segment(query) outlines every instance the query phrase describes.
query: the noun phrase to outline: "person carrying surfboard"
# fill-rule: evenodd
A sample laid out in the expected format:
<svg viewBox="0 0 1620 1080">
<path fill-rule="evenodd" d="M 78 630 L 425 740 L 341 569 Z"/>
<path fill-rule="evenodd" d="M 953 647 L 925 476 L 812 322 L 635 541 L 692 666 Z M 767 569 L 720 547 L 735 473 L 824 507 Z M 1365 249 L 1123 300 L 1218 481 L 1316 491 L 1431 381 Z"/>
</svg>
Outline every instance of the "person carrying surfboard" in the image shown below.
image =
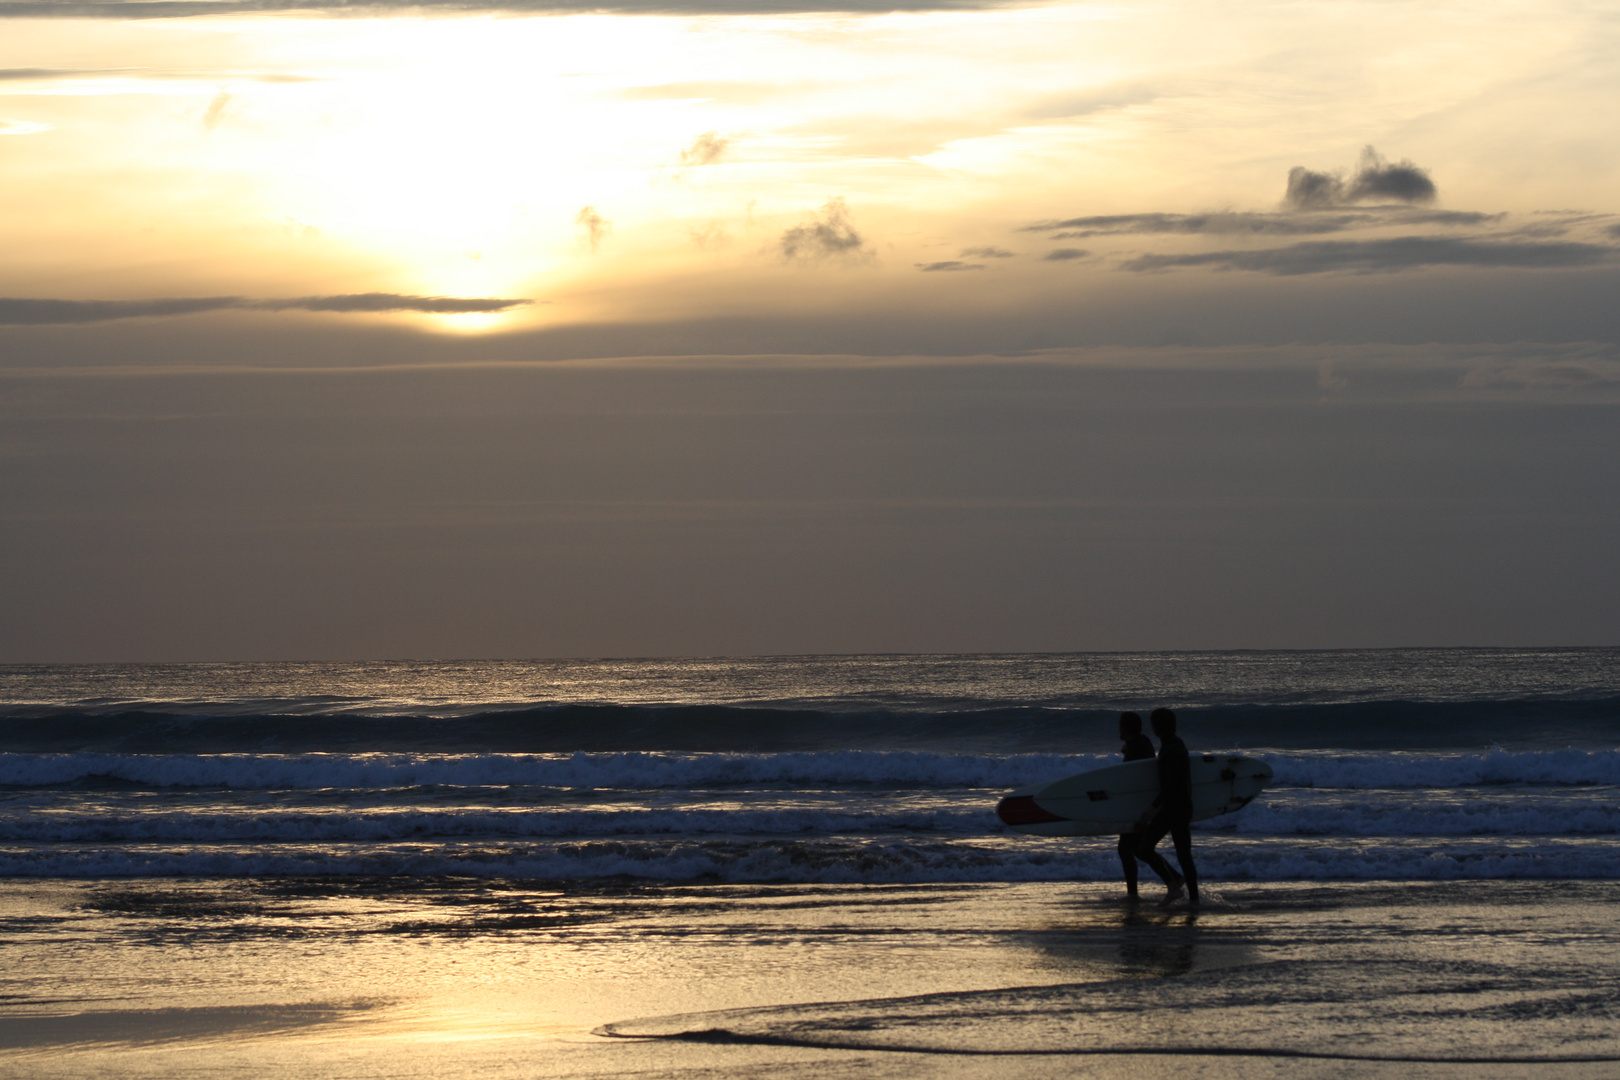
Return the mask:
<svg viewBox="0 0 1620 1080">
<path fill-rule="evenodd" d="M 1123 743 L 1122 758 L 1127 762 L 1155 757 L 1152 741 L 1143 733 L 1141 716 L 1132 710 L 1119 714 L 1119 735 Z M 1120 835 L 1117 849 L 1122 864 L 1128 898 L 1135 900 L 1138 896 L 1138 867 L 1136 852 L 1140 839 L 1139 833 L 1128 832 Z"/>
<path fill-rule="evenodd" d="M 1190 759 L 1185 744 L 1178 736 L 1175 713 L 1167 708 L 1157 708 L 1150 715 L 1150 726 L 1161 741 L 1157 759 L 1160 791 L 1140 823 L 1136 856 L 1155 870 L 1168 887 L 1167 903 L 1177 900 L 1185 892 L 1192 904 L 1199 901 L 1197 871 L 1191 854 L 1190 831 L 1193 809 Z M 1153 848 L 1168 833 L 1172 838 L 1181 873 L 1175 872 Z"/>
</svg>

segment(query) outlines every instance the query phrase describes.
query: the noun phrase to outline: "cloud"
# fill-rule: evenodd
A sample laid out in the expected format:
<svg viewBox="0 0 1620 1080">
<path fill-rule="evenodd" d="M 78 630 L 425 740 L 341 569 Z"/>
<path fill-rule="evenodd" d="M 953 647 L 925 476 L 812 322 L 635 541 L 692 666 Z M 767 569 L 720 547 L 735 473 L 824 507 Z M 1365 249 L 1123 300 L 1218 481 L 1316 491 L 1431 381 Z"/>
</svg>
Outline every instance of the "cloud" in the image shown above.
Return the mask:
<svg viewBox="0 0 1620 1080">
<path fill-rule="evenodd" d="M 1049 252 L 1043 257 L 1045 261 L 1065 261 L 1085 258 L 1089 253 L 1087 249 L 1067 248 L 1059 248 Z"/>
<path fill-rule="evenodd" d="M 367 293 L 275 300 L 248 301 L 241 306 L 266 310 L 283 310 L 296 309 L 327 312 L 383 312 L 406 311 L 441 314 L 494 313 L 532 304 L 528 299 L 491 298 L 431 297 L 384 293 Z"/>
<path fill-rule="evenodd" d="M 383 293 L 354 294 L 273 299 L 257 299 L 235 296 L 108 301 L 90 301 L 0 297 L 0 325 L 38 325 L 90 323 L 129 318 L 175 316 L 231 309 L 276 311 L 293 310 L 341 313 L 421 312 L 438 314 L 495 313 L 534 303 L 529 299 L 433 297 Z"/>
<path fill-rule="evenodd" d="M 1003 259 L 1016 257 L 1017 253 L 993 246 L 962 249 L 960 254 L 964 258 L 990 258 Z"/>
<path fill-rule="evenodd" d="M 1349 388 L 1350 383 L 1347 378 L 1337 372 L 1332 360 L 1324 359 L 1317 365 L 1317 372 L 1318 386 L 1323 390 L 1335 392 L 1341 392 Z"/>
<path fill-rule="evenodd" d="M 1439 192 L 1426 171 L 1409 161 L 1390 164 L 1381 157 L 1373 147 L 1368 146 L 1363 149 L 1360 165 L 1346 192 L 1346 200 L 1350 202 L 1371 201 L 1392 201 L 1411 204 L 1433 203 Z"/>
<path fill-rule="evenodd" d="M 697 100 L 720 101 L 736 104 L 757 104 L 775 98 L 803 93 L 815 89 L 818 84 L 811 82 L 782 83 L 711 80 L 646 85 L 623 88 L 612 92 L 612 96 L 626 100 Z"/>
<path fill-rule="evenodd" d="M 1317 172 L 1298 165 L 1289 171 L 1284 203 L 1295 209 L 1316 209 L 1360 202 L 1394 202 L 1410 204 L 1426 204 L 1434 201 L 1438 194 L 1436 186 L 1426 171 L 1408 160 L 1390 164 L 1370 145 L 1363 149 L 1357 170 L 1347 182 L 1336 173 Z"/>
<path fill-rule="evenodd" d="M 1474 212 L 1419 210 L 1395 207 L 1303 215 L 1283 212 L 1212 212 L 1199 214 L 1153 213 L 1090 216 L 1036 223 L 1019 229 L 1024 232 L 1052 232 L 1051 239 L 1079 239 L 1105 235 L 1158 234 L 1207 235 L 1314 235 L 1392 226 L 1435 225 L 1447 227 L 1475 227 L 1499 221 L 1506 215 Z"/>
<path fill-rule="evenodd" d="M 211 131 L 215 129 L 223 119 L 232 99 L 229 93 L 220 90 L 211 100 L 203 118 L 203 124 L 204 128 Z"/>
<path fill-rule="evenodd" d="M 929 263 L 920 263 L 914 264 L 915 268 L 924 272 L 944 272 L 982 270 L 986 269 L 985 264 L 973 264 L 953 260 Z"/>
<path fill-rule="evenodd" d="M 680 152 L 680 163 L 683 167 L 708 165 L 717 163 L 731 144 L 731 140 L 719 136 L 716 131 L 708 131 L 698 136 L 690 147 Z"/>
<path fill-rule="evenodd" d="M 1470 371 L 1462 378 L 1460 385 L 1467 387 L 1501 386 L 1524 387 L 1578 388 L 1620 384 L 1620 362 L 1597 359 L 1570 359 L 1566 360 L 1533 360 L 1510 363 L 1485 364 Z"/>
<path fill-rule="evenodd" d="M 688 235 L 693 246 L 705 251 L 718 250 L 730 244 L 731 236 L 719 222 L 711 222 L 700 228 L 688 228 Z"/>
<path fill-rule="evenodd" d="M 1342 179 L 1334 174 L 1313 171 L 1301 166 L 1295 166 L 1289 170 L 1284 202 L 1295 209 L 1314 209 L 1334 206 L 1342 202 L 1344 188 Z"/>
<path fill-rule="evenodd" d="M 1147 254 L 1125 262 L 1122 268 L 1136 273 L 1195 267 L 1249 271 L 1286 276 L 1334 272 L 1385 273 L 1438 265 L 1528 269 L 1550 269 L 1589 266 L 1620 261 L 1620 250 L 1605 245 L 1571 242 L 1538 243 L 1439 237 L 1408 236 L 1366 241 L 1310 241 L 1279 248 L 1254 251 L 1222 251 L 1187 254 Z"/>
<path fill-rule="evenodd" d="M 592 206 L 583 206 L 576 214 L 574 221 L 581 231 L 583 241 L 587 243 L 593 253 L 597 250 L 601 242 L 612 229 L 612 224 Z"/>
<path fill-rule="evenodd" d="M 54 126 L 46 123 L 9 119 L 0 119 L 0 135 L 23 135 L 34 134 L 52 130 Z"/>
<path fill-rule="evenodd" d="M 1026 115 L 1041 119 L 1059 119 L 1090 115 L 1099 112 L 1152 102 L 1165 95 L 1166 88 L 1155 83 L 1124 83 L 1046 98 L 1028 110 Z"/>
<path fill-rule="evenodd" d="M 787 260 L 820 261 L 829 258 L 851 259 L 863 255 L 864 238 L 852 226 L 849 209 L 842 198 L 832 198 L 824 205 L 818 218 L 786 230 L 780 240 L 781 251 Z"/>
<path fill-rule="evenodd" d="M 1011 0 L 612 0 L 606 3 L 592 3 L 585 0 L 0 0 L 0 18 L 101 18 L 123 20 L 249 15 L 295 11 L 312 11 L 363 17 L 378 17 L 476 13 L 547 14 L 592 13 L 658 15 L 752 15 L 828 13 L 871 13 L 988 10 L 1011 5 Z"/>
<path fill-rule="evenodd" d="M 93 69 L 13 68 L 0 68 L 0 82 L 21 81 L 46 81 L 95 75 L 106 73 Z"/>
<path fill-rule="evenodd" d="M 324 77 L 273 72 L 221 71 L 166 71 L 143 68 L 0 68 L 0 82 L 46 82 L 87 79 L 205 80 L 209 81 L 236 80 L 276 84 L 287 84 L 329 81 Z M 10 9 L 16 6 L 0 0 L 0 17 L 13 13 Z"/>
</svg>

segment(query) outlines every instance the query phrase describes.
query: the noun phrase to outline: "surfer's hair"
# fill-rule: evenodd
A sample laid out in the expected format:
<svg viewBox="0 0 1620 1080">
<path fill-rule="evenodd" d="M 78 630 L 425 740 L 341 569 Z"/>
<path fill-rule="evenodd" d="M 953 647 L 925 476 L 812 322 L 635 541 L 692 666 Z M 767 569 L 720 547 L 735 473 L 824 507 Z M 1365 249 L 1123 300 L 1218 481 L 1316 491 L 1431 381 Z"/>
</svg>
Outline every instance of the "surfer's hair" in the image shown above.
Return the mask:
<svg viewBox="0 0 1620 1080">
<path fill-rule="evenodd" d="M 1150 715 L 1150 721 L 1156 731 L 1160 731 L 1175 735 L 1177 727 L 1176 714 L 1168 708 L 1155 708 Z"/>
<path fill-rule="evenodd" d="M 1142 730 L 1142 717 L 1134 711 L 1121 712 L 1119 719 L 1121 727 L 1128 730 L 1134 734 L 1140 734 Z"/>
</svg>

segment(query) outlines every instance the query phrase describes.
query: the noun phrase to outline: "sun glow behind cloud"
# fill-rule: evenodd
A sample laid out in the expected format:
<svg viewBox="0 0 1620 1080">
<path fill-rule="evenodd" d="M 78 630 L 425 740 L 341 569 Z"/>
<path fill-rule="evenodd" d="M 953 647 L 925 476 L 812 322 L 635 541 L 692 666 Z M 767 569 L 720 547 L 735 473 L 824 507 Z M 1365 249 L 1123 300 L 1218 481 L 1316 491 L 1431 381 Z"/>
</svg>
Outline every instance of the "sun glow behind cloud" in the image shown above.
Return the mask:
<svg viewBox="0 0 1620 1080">
<path fill-rule="evenodd" d="M 1290 167 L 1331 168 L 1369 142 L 1442 169 L 1446 194 L 1496 195 L 1482 210 L 1527 209 L 1525 190 L 1492 180 L 1512 162 L 1473 162 L 1433 117 L 1496 121 L 1498 86 L 1552 86 L 1567 69 L 1564 103 L 1601 91 L 1577 35 L 1505 8 L 1487 25 L 1469 24 L 1461 4 L 1424 16 L 1477 46 L 1468 56 L 1398 11 L 1348 23 L 1330 8 L 1219 12 L 1168 2 L 1127 8 L 1070 6 L 887 15 L 308 18 L 251 16 L 146 22 L 11 20 L 0 54 L 6 133 L 51 133 L 48 140 L 15 140 L 0 191 L 14 207 L 0 295 L 58 294 L 89 298 L 385 292 L 546 300 L 499 315 L 408 315 L 461 327 L 901 303 L 930 294 L 991 301 L 1008 290 L 1060 291 L 1161 251 L 1162 237 L 1116 241 L 1113 262 L 1084 245 L 1022 247 L 968 275 L 915 274 L 977 249 L 1005 249 L 1030 222 L 1092 214 L 1274 209 Z M 838 258 L 804 259 L 788 238 L 837 200 L 859 242 Z M 1589 152 L 1586 179 L 1562 186 L 1559 203 L 1597 201 L 1615 158 L 1611 146 Z M 1524 125 L 1504 134 L 1533 146 L 1537 133 Z"/>
</svg>

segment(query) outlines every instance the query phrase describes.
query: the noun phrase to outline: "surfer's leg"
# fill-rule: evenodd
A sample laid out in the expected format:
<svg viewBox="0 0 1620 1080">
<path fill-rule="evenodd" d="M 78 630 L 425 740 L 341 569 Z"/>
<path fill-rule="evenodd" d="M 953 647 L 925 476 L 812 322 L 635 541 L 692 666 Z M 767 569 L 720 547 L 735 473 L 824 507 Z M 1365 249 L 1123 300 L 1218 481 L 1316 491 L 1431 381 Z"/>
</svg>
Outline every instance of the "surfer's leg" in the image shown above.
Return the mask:
<svg viewBox="0 0 1620 1080">
<path fill-rule="evenodd" d="M 1169 831 L 1172 838 L 1178 862 L 1181 868 L 1190 901 L 1196 904 L 1199 900 L 1197 871 L 1192 855 L 1190 835 L 1190 821 L 1180 821 L 1171 826 Z"/>
<path fill-rule="evenodd" d="M 1117 849 L 1122 865 L 1128 896 L 1133 898 L 1138 895 L 1138 865 L 1135 853 L 1139 838 L 1138 834 L 1128 833 L 1120 836 Z"/>
<path fill-rule="evenodd" d="M 1138 842 L 1135 853 L 1137 858 L 1149 865 L 1173 893 L 1181 888 L 1181 875 L 1171 868 L 1165 859 L 1154 850 L 1154 846 L 1165 836 L 1169 829 L 1169 825 L 1160 815 L 1154 817 L 1143 832 L 1138 835 Z"/>
</svg>

